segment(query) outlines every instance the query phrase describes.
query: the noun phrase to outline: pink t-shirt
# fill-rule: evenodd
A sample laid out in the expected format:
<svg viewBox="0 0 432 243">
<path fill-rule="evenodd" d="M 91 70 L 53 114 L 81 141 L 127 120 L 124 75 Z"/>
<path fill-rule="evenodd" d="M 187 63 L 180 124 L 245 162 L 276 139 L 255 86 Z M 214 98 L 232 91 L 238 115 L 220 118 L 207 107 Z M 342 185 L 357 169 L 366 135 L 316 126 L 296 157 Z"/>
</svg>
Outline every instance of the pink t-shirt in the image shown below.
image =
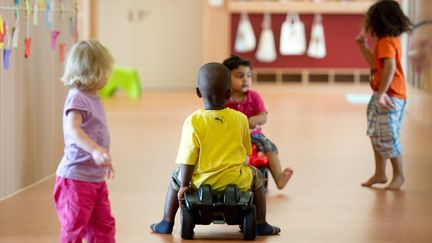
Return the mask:
<svg viewBox="0 0 432 243">
<path fill-rule="evenodd" d="M 226 106 L 230 108 L 241 112 L 247 116 L 248 118 L 252 116 L 254 116 L 262 112 L 266 112 L 267 114 L 267 110 L 264 104 L 264 102 L 260 95 L 255 91 L 251 90 L 247 90 L 245 98 L 242 101 L 238 102 L 231 99 L 227 100 Z M 251 130 L 251 135 L 261 133 L 261 128 L 259 128 Z"/>
</svg>

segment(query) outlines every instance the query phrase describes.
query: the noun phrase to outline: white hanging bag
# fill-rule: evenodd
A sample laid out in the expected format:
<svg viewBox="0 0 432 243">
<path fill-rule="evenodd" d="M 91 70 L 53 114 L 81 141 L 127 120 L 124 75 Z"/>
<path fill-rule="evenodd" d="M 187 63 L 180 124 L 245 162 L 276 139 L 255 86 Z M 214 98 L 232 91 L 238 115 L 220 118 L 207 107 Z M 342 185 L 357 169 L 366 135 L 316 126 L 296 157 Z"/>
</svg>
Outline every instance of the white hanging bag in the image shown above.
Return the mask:
<svg viewBox="0 0 432 243">
<path fill-rule="evenodd" d="M 263 20 L 262 27 L 263 28 L 260 37 L 256 54 L 256 57 L 258 61 L 269 63 L 275 61 L 277 57 L 275 45 L 275 42 L 273 33 L 271 29 L 271 15 L 268 13 L 266 13 Z"/>
<path fill-rule="evenodd" d="M 314 21 L 312 26 L 311 37 L 309 44 L 309 47 L 307 51 L 307 55 L 310 57 L 318 59 L 324 58 L 326 55 L 326 46 L 324 34 L 324 29 L 322 23 L 322 16 L 319 14 L 315 14 Z"/>
<path fill-rule="evenodd" d="M 254 50 L 256 46 L 256 40 L 254 32 L 250 21 L 247 14 L 245 13 L 241 13 L 239 22 L 236 34 L 235 45 L 234 50 L 239 53 L 249 52 Z"/>
<path fill-rule="evenodd" d="M 306 46 L 305 31 L 304 25 L 297 13 L 288 13 L 285 20 L 282 25 L 281 29 L 280 42 L 280 53 L 283 55 L 301 55 L 305 54 L 306 50 Z"/>
</svg>

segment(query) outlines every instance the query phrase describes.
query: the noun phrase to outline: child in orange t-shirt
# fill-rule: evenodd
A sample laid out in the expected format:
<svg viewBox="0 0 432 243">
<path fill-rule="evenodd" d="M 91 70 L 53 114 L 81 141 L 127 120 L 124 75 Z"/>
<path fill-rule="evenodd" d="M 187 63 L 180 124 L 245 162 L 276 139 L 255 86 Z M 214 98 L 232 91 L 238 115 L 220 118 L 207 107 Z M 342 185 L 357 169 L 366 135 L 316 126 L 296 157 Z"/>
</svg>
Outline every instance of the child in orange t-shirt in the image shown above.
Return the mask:
<svg viewBox="0 0 432 243">
<path fill-rule="evenodd" d="M 364 30 L 357 36 L 356 41 L 360 48 L 365 58 L 371 66 L 373 77 L 371 81 L 371 87 L 373 91 L 373 95 L 368 105 L 367 112 L 368 127 L 367 134 L 370 137 L 374 152 L 375 160 L 375 171 L 374 175 L 361 185 L 369 187 L 377 183 L 386 183 L 387 179 L 385 169 L 387 159 L 390 159 L 393 169 L 393 176 L 392 180 L 385 188 L 391 190 L 399 190 L 404 181 L 402 166 L 402 150 L 400 142 L 400 132 L 406 101 L 406 93 L 405 80 L 401 62 L 401 49 L 399 36 L 403 33 L 411 30 L 412 23 L 404 14 L 396 1 L 379 1 L 370 7 L 366 14 L 364 26 Z M 372 53 L 367 44 L 366 33 L 370 34 L 377 39 L 375 50 Z"/>
</svg>

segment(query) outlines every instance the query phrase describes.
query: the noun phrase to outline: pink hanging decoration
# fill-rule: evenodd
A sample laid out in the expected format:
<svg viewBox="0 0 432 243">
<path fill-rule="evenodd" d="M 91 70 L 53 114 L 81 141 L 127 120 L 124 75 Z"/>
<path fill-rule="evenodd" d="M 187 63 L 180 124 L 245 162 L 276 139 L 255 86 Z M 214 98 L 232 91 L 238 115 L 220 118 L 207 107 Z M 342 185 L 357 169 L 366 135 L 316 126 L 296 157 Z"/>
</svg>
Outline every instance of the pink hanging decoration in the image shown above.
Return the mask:
<svg viewBox="0 0 432 243">
<path fill-rule="evenodd" d="M 60 33 L 59 31 L 52 31 L 51 34 L 51 49 L 54 50 L 56 49 L 57 43 L 57 39 Z"/>
<path fill-rule="evenodd" d="M 3 22 L 3 26 L 0 26 L 0 49 L 3 48 L 4 41 L 6 34 L 6 22 Z M 0 15 L 0 25 L 2 21 L 1 16 Z"/>
</svg>

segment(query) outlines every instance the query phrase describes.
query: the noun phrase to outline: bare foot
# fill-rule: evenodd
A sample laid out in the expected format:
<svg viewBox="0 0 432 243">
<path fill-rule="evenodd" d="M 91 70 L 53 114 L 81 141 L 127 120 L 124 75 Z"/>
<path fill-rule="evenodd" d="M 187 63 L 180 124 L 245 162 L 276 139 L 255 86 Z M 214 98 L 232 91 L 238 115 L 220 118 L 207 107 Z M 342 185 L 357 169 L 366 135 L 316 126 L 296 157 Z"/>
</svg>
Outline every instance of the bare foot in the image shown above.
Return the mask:
<svg viewBox="0 0 432 243">
<path fill-rule="evenodd" d="M 288 181 L 289 181 L 293 174 L 293 170 L 290 168 L 285 168 L 275 179 L 276 185 L 279 190 L 283 189 L 286 185 Z"/>
<path fill-rule="evenodd" d="M 367 181 L 361 184 L 362 186 L 366 187 L 370 187 L 375 184 L 378 183 L 385 183 L 387 182 L 387 178 L 384 174 L 384 176 L 377 176 L 375 175 L 373 176 Z"/>
<path fill-rule="evenodd" d="M 393 177 L 392 181 L 384 188 L 387 190 L 399 190 L 402 185 L 404 182 L 404 177 L 402 176 L 396 176 L 394 177 Z"/>
</svg>

